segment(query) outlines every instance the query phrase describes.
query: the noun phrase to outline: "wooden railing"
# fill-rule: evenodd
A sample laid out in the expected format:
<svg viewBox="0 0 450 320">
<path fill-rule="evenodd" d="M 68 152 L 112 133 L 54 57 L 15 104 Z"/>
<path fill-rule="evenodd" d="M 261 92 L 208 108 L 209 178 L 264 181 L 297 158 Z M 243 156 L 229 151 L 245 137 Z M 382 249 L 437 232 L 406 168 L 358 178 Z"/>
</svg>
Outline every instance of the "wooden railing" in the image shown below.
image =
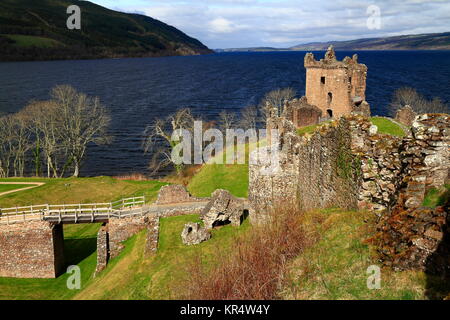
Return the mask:
<svg viewBox="0 0 450 320">
<path fill-rule="evenodd" d="M 48 205 L 50 204 L 8 208 L 0 208 L 0 224 L 10 224 L 31 221 L 47 220 L 63 222 L 61 221 L 68 221 L 76 223 L 80 221 L 90 220 L 92 222 L 102 219 L 108 219 L 112 217 L 125 217 L 139 213 L 139 209 L 143 208 L 145 204 L 145 196 L 122 199 L 118 201 L 106 203 L 78 204 Z"/>
</svg>

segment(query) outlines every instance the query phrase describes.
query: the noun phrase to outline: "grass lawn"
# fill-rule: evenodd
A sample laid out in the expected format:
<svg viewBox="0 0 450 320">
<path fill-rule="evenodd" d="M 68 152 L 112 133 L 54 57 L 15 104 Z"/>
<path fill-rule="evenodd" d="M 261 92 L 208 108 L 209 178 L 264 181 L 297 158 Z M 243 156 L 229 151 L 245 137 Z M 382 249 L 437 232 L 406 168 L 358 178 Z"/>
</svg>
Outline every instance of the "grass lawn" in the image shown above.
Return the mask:
<svg viewBox="0 0 450 320">
<path fill-rule="evenodd" d="M 161 219 L 158 253 L 148 257 L 144 257 L 145 235 L 144 231 L 135 236 L 126 244 L 126 248 L 118 259 L 109 264 L 106 270 L 101 273 L 99 277 L 92 281 L 89 286 L 76 295 L 74 299 L 173 299 L 178 298 L 184 283 L 189 280 L 189 262 L 201 257 L 203 262 L 208 264 L 214 262 L 215 253 L 229 250 L 234 237 L 244 232 L 251 226 L 246 220 L 240 228 L 229 225 L 213 231 L 211 239 L 198 245 L 186 246 L 182 244 L 180 234 L 186 222 L 200 222 L 198 215 L 187 215 Z"/>
<path fill-rule="evenodd" d="M 397 124 L 390 120 L 386 118 L 380 117 L 372 117 L 371 120 L 372 124 L 376 125 L 378 128 L 378 132 L 380 133 L 387 134 L 399 137 L 401 137 L 405 136 L 405 133 L 401 127 Z"/>
<path fill-rule="evenodd" d="M 196 174 L 191 179 L 187 187 L 188 191 L 193 195 L 199 197 L 208 197 L 217 189 L 223 189 L 227 190 L 236 197 L 248 197 L 249 172 L 248 159 L 249 153 L 256 149 L 258 145 L 254 143 L 250 144 L 245 144 L 245 164 L 204 164 Z M 223 159 L 222 163 L 226 163 L 226 150 L 221 154 L 217 155 L 216 158 L 221 157 Z M 259 145 L 263 146 L 267 143 L 263 139 Z"/>
<path fill-rule="evenodd" d="M 53 47 L 62 46 L 63 44 L 55 40 L 48 38 L 36 36 L 22 35 L 3 35 L 15 41 L 15 46 L 24 47 L 32 47 L 32 46 L 44 48 L 49 48 Z"/>
<path fill-rule="evenodd" d="M 373 232 L 364 221 L 370 213 L 362 212 L 348 212 L 337 209 L 323 211 L 317 214 L 324 216 L 324 221 L 319 228 L 322 238 L 317 244 L 307 250 L 291 264 L 289 280 L 281 294 L 283 299 L 425 299 L 425 289 L 429 280 L 423 272 L 408 271 L 400 272 L 395 272 L 389 269 L 381 269 L 381 289 L 371 290 L 367 288 L 367 281 L 368 277 L 367 270 L 369 266 L 378 264 L 372 248 L 365 244 L 364 240 L 370 237 Z"/>
<path fill-rule="evenodd" d="M 64 225 L 65 247 L 64 252 L 66 259 L 66 265 L 79 265 L 81 272 L 81 283 L 82 289 L 86 287 L 92 278 L 96 265 L 96 241 L 97 234 L 100 224 L 82 224 L 78 225 Z M 66 285 L 69 274 L 66 273 L 55 279 L 30 279 L 0 278 L 0 300 L 53 299 L 70 299 L 78 292 L 75 290 L 69 290 Z"/>
<path fill-rule="evenodd" d="M 29 185 L 22 185 L 18 184 L 10 185 L 4 185 L 0 184 L 0 193 L 6 192 L 10 191 L 24 188 L 29 187 L 31 186 Z"/>
<path fill-rule="evenodd" d="M 230 191 L 234 196 L 241 197 L 248 197 L 248 165 L 238 165 L 212 164 L 210 165 L 204 165 L 201 169 L 191 180 L 191 181 L 187 187 L 190 193 L 198 197 L 208 197 L 217 189 L 224 189 Z"/>
<path fill-rule="evenodd" d="M 139 196 L 145 195 L 147 202 L 155 200 L 160 187 L 167 183 L 156 181 L 131 181 L 119 180 L 109 177 L 97 177 L 93 178 L 78 178 L 48 179 L 36 178 L 0 179 L 0 182 L 44 182 L 45 185 L 21 192 L 5 195 L 0 197 L 0 207 L 6 208 L 11 207 L 44 204 L 62 204 L 91 203 L 108 202 L 118 200 L 124 197 Z"/>
</svg>

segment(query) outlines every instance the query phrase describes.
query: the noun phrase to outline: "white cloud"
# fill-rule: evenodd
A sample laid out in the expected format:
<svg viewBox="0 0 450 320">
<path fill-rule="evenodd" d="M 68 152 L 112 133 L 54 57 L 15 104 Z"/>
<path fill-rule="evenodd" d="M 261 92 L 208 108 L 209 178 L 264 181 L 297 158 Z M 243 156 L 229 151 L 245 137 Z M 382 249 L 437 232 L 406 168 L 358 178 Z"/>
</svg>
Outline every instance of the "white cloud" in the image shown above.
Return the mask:
<svg viewBox="0 0 450 320">
<path fill-rule="evenodd" d="M 177 27 L 186 33 L 197 38 L 212 48 L 263 46 L 287 47 L 306 42 L 357 39 L 355 38 L 418 33 L 450 31 L 450 0 L 327 0 L 323 1 L 309 0 L 113 0 L 91 0 L 99 4 L 119 7 L 128 12 L 138 11 Z M 381 30 L 368 30 L 366 21 L 368 17 L 366 12 L 368 5 L 378 5 L 381 11 Z"/>
<path fill-rule="evenodd" d="M 239 28 L 232 22 L 231 21 L 221 17 L 220 17 L 213 20 L 209 23 L 210 31 L 214 33 L 230 33 L 235 31 Z"/>
</svg>

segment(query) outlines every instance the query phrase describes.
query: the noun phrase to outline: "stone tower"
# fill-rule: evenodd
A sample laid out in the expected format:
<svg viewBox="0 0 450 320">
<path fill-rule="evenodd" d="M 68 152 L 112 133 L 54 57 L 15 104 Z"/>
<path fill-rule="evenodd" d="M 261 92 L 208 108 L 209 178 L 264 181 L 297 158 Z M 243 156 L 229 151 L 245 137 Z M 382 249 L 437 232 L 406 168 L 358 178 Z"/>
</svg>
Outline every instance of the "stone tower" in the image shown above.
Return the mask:
<svg viewBox="0 0 450 320">
<path fill-rule="evenodd" d="M 365 100 L 367 69 L 366 65 L 358 63 L 358 57 L 355 53 L 352 58 L 346 57 L 341 61 L 337 61 L 333 46 L 329 46 L 324 58 L 317 62 L 312 53 L 306 53 L 304 60 L 304 65 L 306 69 L 306 97 L 309 104 L 316 106 L 322 111 L 322 116 L 338 118 L 343 115 L 358 111 L 362 108 L 368 108 L 368 104 Z"/>
</svg>

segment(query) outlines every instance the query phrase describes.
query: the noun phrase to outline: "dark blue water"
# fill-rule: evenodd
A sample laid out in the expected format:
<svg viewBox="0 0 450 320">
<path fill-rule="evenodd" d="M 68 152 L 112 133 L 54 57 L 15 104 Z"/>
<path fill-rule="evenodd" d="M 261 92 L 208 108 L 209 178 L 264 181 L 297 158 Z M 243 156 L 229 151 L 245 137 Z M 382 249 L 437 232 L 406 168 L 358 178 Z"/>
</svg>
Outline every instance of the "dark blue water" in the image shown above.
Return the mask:
<svg viewBox="0 0 450 320">
<path fill-rule="evenodd" d="M 305 70 L 303 66 L 304 52 L 278 52 L 274 53 L 226 53 L 204 56 L 157 58 L 37 62 L 0 63 L 0 112 L 14 112 L 20 110 L 30 100 L 48 99 L 51 88 L 59 84 L 69 84 L 90 95 L 98 96 L 111 112 L 114 141 L 111 145 L 102 147 L 90 146 L 82 175 L 112 175 L 136 172 L 147 172 L 147 165 L 150 155 L 144 155 L 141 147 L 143 130 L 156 117 L 162 117 L 182 107 L 191 107 L 196 115 L 201 115 L 207 120 L 215 119 L 221 110 L 238 111 L 245 106 L 258 103 L 265 93 L 274 89 L 290 86 L 298 90 L 299 95 L 303 95 L 305 88 Z M 413 87 L 429 98 L 437 96 L 448 102 L 450 101 L 450 51 L 419 51 L 381 52 L 358 52 L 360 62 L 368 65 L 367 100 L 371 105 L 373 114 L 387 115 L 386 108 L 395 89 L 404 86 Z M 336 52 L 339 59 L 356 52 Z M 322 53 L 315 53 L 316 58 L 323 57 Z"/>
</svg>

